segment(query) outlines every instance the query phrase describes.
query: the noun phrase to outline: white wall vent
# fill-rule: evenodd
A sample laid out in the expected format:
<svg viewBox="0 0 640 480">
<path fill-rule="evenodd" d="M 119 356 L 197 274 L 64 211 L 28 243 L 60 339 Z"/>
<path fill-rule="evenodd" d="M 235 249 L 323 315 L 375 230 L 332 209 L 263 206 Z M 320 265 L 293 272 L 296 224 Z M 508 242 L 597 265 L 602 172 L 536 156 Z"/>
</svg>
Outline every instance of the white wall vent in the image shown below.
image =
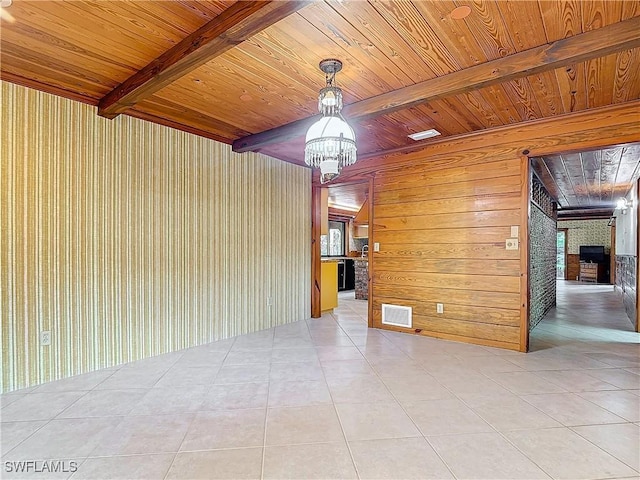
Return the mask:
<svg viewBox="0 0 640 480">
<path fill-rule="evenodd" d="M 397 326 L 399 327 L 412 328 L 412 308 L 410 307 L 386 304 L 382 304 L 382 324 Z"/>
</svg>

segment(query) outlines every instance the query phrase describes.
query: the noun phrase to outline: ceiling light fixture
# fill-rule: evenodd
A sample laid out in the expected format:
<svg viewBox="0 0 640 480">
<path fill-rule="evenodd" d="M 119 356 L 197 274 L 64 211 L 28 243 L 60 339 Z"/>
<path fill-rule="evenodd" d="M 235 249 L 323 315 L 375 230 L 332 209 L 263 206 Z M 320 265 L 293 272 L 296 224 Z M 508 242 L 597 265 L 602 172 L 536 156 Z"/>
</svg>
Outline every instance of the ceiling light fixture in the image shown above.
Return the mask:
<svg viewBox="0 0 640 480">
<path fill-rule="evenodd" d="M 342 62 L 335 59 L 327 59 L 320 62 L 319 67 L 325 74 L 326 86 L 320 90 L 318 100 L 318 108 L 323 117 L 310 127 L 306 134 L 305 153 L 305 163 L 312 167 L 320 169 L 320 180 L 322 184 L 326 183 L 336 178 L 340 173 L 343 167 L 356 163 L 356 150 L 355 133 L 340 113 L 343 106 L 342 90 L 335 85 L 335 76 L 342 68 Z"/>
<path fill-rule="evenodd" d="M 0 0 L 0 19 L 2 19 L 7 21 L 12 24 L 15 20 L 15 18 L 9 13 L 7 9 L 12 5 L 12 0 Z"/>
<path fill-rule="evenodd" d="M 416 141 L 441 135 L 441 133 L 434 129 L 424 131 L 408 135 L 409 137 L 410 138 Z"/>
<path fill-rule="evenodd" d="M 616 207 L 619 210 L 624 214 L 629 207 L 629 203 L 625 197 L 622 197 L 618 199 Z"/>
</svg>

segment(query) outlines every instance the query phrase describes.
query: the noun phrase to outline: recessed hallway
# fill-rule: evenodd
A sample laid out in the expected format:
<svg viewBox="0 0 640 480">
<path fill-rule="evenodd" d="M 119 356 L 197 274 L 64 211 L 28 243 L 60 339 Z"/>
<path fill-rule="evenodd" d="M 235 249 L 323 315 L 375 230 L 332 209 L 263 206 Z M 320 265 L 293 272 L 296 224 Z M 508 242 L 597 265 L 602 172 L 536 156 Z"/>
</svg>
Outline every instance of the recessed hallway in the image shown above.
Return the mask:
<svg viewBox="0 0 640 480">
<path fill-rule="evenodd" d="M 343 299 L 333 314 L 43 385 L 1 396 L 2 478 L 505 478 L 637 478 L 640 470 L 640 386 L 639 337 L 632 329 L 610 286 L 560 284 L 558 308 L 552 311 L 532 333 L 533 352 L 526 354 L 366 328 L 366 302 Z M 64 466 L 77 465 L 77 472 L 13 474 L 19 460 L 34 460 L 41 470 L 44 460 L 64 460 Z"/>
<path fill-rule="evenodd" d="M 635 359 L 636 367 L 640 350 L 638 334 L 634 332 L 632 324 L 626 314 L 622 304 L 620 295 L 616 293 L 611 285 L 589 284 L 572 281 L 557 280 L 557 305 L 534 330 L 532 350 L 536 350 L 536 345 L 542 346 L 546 342 L 559 347 L 574 343 L 577 348 L 588 349 L 607 346 L 603 344 L 617 344 L 615 349 L 619 352 L 627 350 Z"/>
</svg>

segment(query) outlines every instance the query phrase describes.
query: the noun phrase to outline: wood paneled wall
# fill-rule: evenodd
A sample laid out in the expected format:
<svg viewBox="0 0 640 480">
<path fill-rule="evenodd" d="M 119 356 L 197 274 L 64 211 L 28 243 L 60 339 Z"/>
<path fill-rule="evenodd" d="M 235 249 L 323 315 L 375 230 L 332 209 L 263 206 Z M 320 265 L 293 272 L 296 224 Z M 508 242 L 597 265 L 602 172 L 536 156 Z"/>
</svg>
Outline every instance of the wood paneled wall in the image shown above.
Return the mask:
<svg viewBox="0 0 640 480">
<path fill-rule="evenodd" d="M 520 330 L 520 251 L 505 249 L 505 241 L 510 235 L 510 225 L 520 225 L 521 160 L 517 158 L 507 158 L 467 167 L 434 168 L 427 161 L 402 171 L 384 172 L 376 176 L 374 186 L 374 237 L 381 245 L 380 253 L 374 253 L 373 290 L 374 326 L 381 326 L 381 303 L 409 306 L 413 308 L 413 327 L 428 335 L 493 344 L 518 350 Z M 436 303 L 444 303 L 444 314 L 436 314 Z"/>
<path fill-rule="evenodd" d="M 575 281 L 575 280 L 579 279 L 580 271 L 580 263 L 579 254 L 567 254 L 567 280 Z"/>
<path fill-rule="evenodd" d="M 128 117 L 111 121 L 98 117 L 93 107 L 3 82 L 0 181 L 0 261 L 2 364 L 1 391 L 7 391 L 306 318 L 310 310 L 310 217 L 311 171 L 258 154 L 234 154 L 227 145 Z M 39 346 L 39 331 L 51 330 L 52 346 Z M 267 308 L 267 297 L 272 297 L 272 306 Z"/>
<path fill-rule="evenodd" d="M 366 158 L 343 170 L 340 182 L 351 182 L 374 178 L 373 225 L 369 233 L 370 244 L 379 243 L 381 252 L 371 253 L 370 270 L 374 326 L 381 326 L 381 303 L 413 306 L 414 328 L 410 332 L 525 351 L 528 347 L 527 317 L 528 303 L 528 176 L 526 155 L 535 156 L 607 146 L 640 140 L 637 114 L 640 102 L 634 101 L 620 105 L 427 142 L 422 149 L 401 149 L 383 156 Z M 520 251 L 505 251 L 505 239 L 509 237 L 511 224 L 520 226 Z M 435 303 L 444 303 L 444 314 L 437 315 Z"/>
</svg>

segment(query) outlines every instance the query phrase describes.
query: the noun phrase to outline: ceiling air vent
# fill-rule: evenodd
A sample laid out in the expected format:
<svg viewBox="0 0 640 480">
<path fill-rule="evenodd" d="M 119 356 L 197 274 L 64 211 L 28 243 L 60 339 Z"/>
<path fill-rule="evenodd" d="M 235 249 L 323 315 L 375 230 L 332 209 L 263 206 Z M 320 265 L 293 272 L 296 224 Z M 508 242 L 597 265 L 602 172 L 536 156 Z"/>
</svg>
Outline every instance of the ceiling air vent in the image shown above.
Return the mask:
<svg viewBox="0 0 640 480">
<path fill-rule="evenodd" d="M 412 328 L 412 308 L 410 307 L 401 306 L 386 304 L 382 304 L 382 324 L 390 325 L 407 328 Z"/>
<path fill-rule="evenodd" d="M 413 140 L 417 141 L 441 135 L 441 133 L 434 129 L 424 131 L 408 135 Z"/>
</svg>

